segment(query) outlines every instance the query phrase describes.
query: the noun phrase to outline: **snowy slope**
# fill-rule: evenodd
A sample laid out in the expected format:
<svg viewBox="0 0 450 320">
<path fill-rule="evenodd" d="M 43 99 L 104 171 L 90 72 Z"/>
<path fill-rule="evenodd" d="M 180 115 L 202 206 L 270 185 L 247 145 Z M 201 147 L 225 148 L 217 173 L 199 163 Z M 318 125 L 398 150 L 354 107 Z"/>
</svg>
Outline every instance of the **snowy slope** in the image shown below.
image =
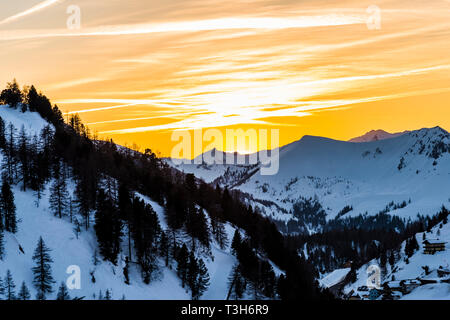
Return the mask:
<svg viewBox="0 0 450 320">
<path fill-rule="evenodd" d="M 407 207 L 391 211 L 391 213 L 407 218 L 416 217 L 418 213 L 425 215 L 434 215 L 443 204 L 448 204 L 450 196 L 450 134 L 438 127 L 406 133 L 395 138 L 364 143 L 352 143 L 317 137 L 307 136 L 296 142 L 280 148 L 279 171 L 276 175 L 268 176 L 249 166 L 240 166 L 204 165 L 201 169 L 196 165 L 183 165 L 183 170 L 191 172 L 207 181 L 214 181 L 231 188 L 235 188 L 251 195 L 250 203 L 260 208 L 262 212 L 273 219 L 285 221 L 293 219 L 291 212 L 294 203 L 298 201 L 300 197 L 311 198 L 317 197 L 327 215 L 327 219 L 332 219 L 346 206 L 353 206 L 353 210 L 345 216 L 352 216 L 367 213 L 371 215 L 379 213 L 391 202 L 397 203 L 408 202 Z"/>
<path fill-rule="evenodd" d="M 53 287 L 54 291 L 47 299 L 55 299 L 58 287 L 62 281 L 66 282 L 70 274 L 66 273 L 68 267 L 73 265 L 81 267 L 81 289 L 68 290 L 71 298 L 80 297 L 87 299 L 93 299 L 98 296 L 100 291 L 104 294 L 107 289 L 111 292 L 113 299 L 121 299 L 123 295 L 127 299 L 141 300 L 154 299 L 185 300 L 191 298 L 190 293 L 181 287 L 181 281 L 177 276 L 175 270 L 166 268 L 163 261 L 159 261 L 160 272 L 157 278 L 148 285 L 144 284 L 139 270 L 131 264 L 130 269 L 130 286 L 124 283 L 123 267 L 125 266 L 123 255 L 119 256 L 119 264 L 115 266 L 109 262 L 100 261 L 96 266 L 94 262 L 94 252 L 99 252 L 96 236 L 92 227 L 87 231 L 83 228 L 77 239 L 73 225 L 66 216 L 62 219 L 53 216 L 49 209 L 50 181 L 46 186 L 42 199 L 37 204 L 36 197 L 31 191 L 21 191 L 20 186 L 13 186 L 13 192 L 17 209 L 18 231 L 15 235 L 4 231 L 4 239 L 5 253 L 3 258 L 0 262 L 0 277 L 4 279 L 7 269 L 11 270 L 17 292 L 24 280 L 29 289 L 33 299 L 37 293 L 32 284 L 33 276 L 31 269 L 34 265 L 32 258 L 38 240 L 41 235 L 48 248 L 52 250 L 50 254 L 53 260 L 52 267 L 52 273 L 56 282 Z M 227 285 L 228 277 L 236 260 L 228 248 L 222 251 L 215 242 L 211 240 L 211 247 L 212 257 L 201 256 L 207 266 L 210 278 L 210 286 L 201 299 L 225 299 L 227 295 Z M 6 124 L 11 123 L 19 130 L 23 124 L 29 134 L 39 133 L 47 123 L 36 113 L 28 112 L 24 113 L 0 105 L 0 115 Z M 151 199 L 141 196 L 147 203 L 151 205 L 157 214 L 163 229 L 167 228 L 164 215 L 164 209 Z M 234 227 L 226 223 L 225 227 L 230 243 L 235 231 Z M 75 182 L 68 180 L 69 193 L 73 195 Z M 91 280 L 91 272 L 95 278 L 95 284 Z M 184 237 L 180 235 L 178 241 L 182 241 Z M 128 248 L 123 248 L 123 252 L 127 252 Z M 19 249 L 19 245 L 23 249 L 23 253 Z M 101 260 L 100 254 L 97 259 Z"/>
<path fill-rule="evenodd" d="M 5 122 L 6 127 L 11 122 L 18 131 L 19 131 L 23 126 L 29 135 L 30 134 L 39 133 L 45 126 L 50 125 L 45 120 L 41 118 L 39 114 L 35 112 L 27 112 L 23 113 L 19 110 L 20 106 L 15 109 L 13 109 L 6 105 L 0 105 L 0 116 Z M 53 127 L 52 125 L 49 126 Z"/>
</svg>

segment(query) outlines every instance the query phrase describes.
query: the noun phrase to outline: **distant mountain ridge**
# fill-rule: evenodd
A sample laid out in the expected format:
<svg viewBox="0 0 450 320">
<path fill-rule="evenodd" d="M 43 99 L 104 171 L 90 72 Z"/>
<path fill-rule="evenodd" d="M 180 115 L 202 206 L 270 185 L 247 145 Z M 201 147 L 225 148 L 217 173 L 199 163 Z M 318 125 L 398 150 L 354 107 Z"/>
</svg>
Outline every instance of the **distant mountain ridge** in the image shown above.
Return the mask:
<svg viewBox="0 0 450 320">
<path fill-rule="evenodd" d="M 390 133 L 383 130 L 373 130 L 361 136 L 354 138 L 350 139 L 349 142 L 356 143 L 372 142 L 375 141 L 390 139 L 401 136 L 405 134 L 410 132 L 411 131 L 407 131 L 395 133 Z"/>
<path fill-rule="evenodd" d="M 307 199 L 316 199 L 322 208 L 320 225 L 301 227 L 309 232 L 318 232 L 325 220 L 335 219 L 346 206 L 354 208 L 349 212 L 345 213 L 345 217 L 363 214 L 375 215 L 384 210 L 390 203 L 394 202 L 393 209 L 388 212 L 409 219 L 415 219 L 418 213 L 428 215 L 435 214 L 442 205 L 448 205 L 450 185 L 450 134 L 439 126 L 403 133 L 391 138 L 374 140 L 366 143 L 339 141 L 323 137 L 305 136 L 301 139 L 279 149 L 279 172 L 272 176 L 261 175 L 261 165 L 182 164 L 174 167 L 187 173 L 192 173 L 207 182 L 238 190 L 247 195 L 247 202 L 258 209 L 261 213 L 278 222 L 281 230 L 289 233 L 298 230 L 294 225 L 302 222 L 302 218 L 295 214 L 295 205 Z M 394 206 L 404 202 L 408 203 L 406 207 Z"/>
</svg>

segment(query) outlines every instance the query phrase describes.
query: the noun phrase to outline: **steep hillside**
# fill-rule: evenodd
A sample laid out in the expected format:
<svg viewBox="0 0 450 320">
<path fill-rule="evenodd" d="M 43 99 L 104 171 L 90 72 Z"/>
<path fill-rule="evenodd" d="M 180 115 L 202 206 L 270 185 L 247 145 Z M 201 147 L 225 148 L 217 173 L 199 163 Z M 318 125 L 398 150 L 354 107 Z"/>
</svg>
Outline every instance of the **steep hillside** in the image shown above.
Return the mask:
<svg viewBox="0 0 450 320">
<path fill-rule="evenodd" d="M 116 265 L 108 261 L 102 261 L 94 228 L 76 230 L 76 225 L 69 220 L 83 220 L 82 216 L 75 213 L 71 217 L 58 218 L 52 214 L 50 200 L 53 196 L 51 186 L 54 181 L 50 180 L 43 188 L 40 199 L 36 198 L 36 194 L 31 190 L 23 191 L 20 183 L 12 188 L 18 224 L 18 233 L 4 232 L 4 251 L 3 258 L 0 262 L 0 277 L 5 277 L 7 269 L 11 271 L 18 292 L 22 281 L 26 284 L 33 298 L 38 293 L 33 286 L 33 276 L 32 269 L 35 265 L 33 254 L 40 236 L 51 250 L 50 255 L 53 260 L 52 271 L 55 282 L 53 286 L 54 292 L 48 298 L 56 298 L 57 290 L 61 282 L 66 282 L 70 274 L 66 273 L 68 267 L 74 265 L 81 268 L 81 289 L 68 290 L 72 298 L 98 299 L 101 291 L 104 296 L 108 289 L 112 299 L 187 299 L 191 298 L 189 291 L 181 286 L 176 270 L 164 267 L 164 261 L 159 259 L 160 270 L 150 284 L 143 283 L 138 266 L 131 266 L 129 272 L 130 284 L 126 285 L 123 270 L 125 266 L 125 253 L 129 250 L 125 242 Z M 237 259 L 230 252 L 229 246 L 223 249 L 216 243 L 212 241 L 211 254 L 204 256 L 210 277 L 210 285 L 202 297 L 206 299 L 225 299 L 228 291 L 228 278 Z M 28 136 L 39 135 L 42 129 L 49 124 L 34 112 L 23 112 L 4 106 L 0 106 L 0 116 L 6 126 L 13 125 L 16 129 L 14 134 L 19 134 L 17 128 L 24 128 Z M 164 209 L 160 205 L 141 195 L 157 214 L 164 231 L 168 232 Z M 74 198 L 76 183 L 71 177 L 67 182 L 69 195 Z M 231 239 L 235 231 L 234 227 L 225 224 L 226 238 Z M 181 232 L 179 242 L 183 243 Z M 92 216 L 91 223 L 96 223 Z M 3 161 L 1 167 L 6 168 Z"/>
</svg>

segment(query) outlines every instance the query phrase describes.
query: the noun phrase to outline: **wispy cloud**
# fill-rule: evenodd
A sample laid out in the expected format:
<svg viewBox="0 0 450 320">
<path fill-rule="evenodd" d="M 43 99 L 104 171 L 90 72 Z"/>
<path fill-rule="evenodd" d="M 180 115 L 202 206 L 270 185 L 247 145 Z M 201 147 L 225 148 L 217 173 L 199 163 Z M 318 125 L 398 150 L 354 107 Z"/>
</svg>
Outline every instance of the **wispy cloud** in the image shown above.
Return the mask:
<svg viewBox="0 0 450 320">
<path fill-rule="evenodd" d="M 332 26 L 339 26 L 365 23 L 365 16 L 349 15 L 333 15 L 311 16 L 287 17 L 235 17 L 214 19 L 172 22 L 105 26 L 84 28 L 77 32 L 65 29 L 51 30 L 21 30 L 3 31 L 0 35 L 0 41 L 44 38 L 65 37 L 111 36 L 130 35 L 175 32 L 191 32 L 246 29 L 269 30 L 278 30 L 296 28 L 306 28 Z"/>
<path fill-rule="evenodd" d="M 26 10 L 9 17 L 4 19 L 0 21 L 0 25 L 8 23 L 15 21 L 19 19 L 35 13 L 65 0 L 45 0 L 30 8 Z"/>
<path fill-rule="evenodd" d="M 342 110 L 346 107 L 360 104 L 425 95 L 437 94 L 441 93 L 450 92 L 450 88 L 436 88 L 438 89 L 423 90 L 391 95 L 370 97 L 355 99 L 312 101 L 299 102 L 297 107 L 285 107 L 274 111 L 268 112 L 261 109 L 252 109 L 252 114 L 243 114 L 228 116 L 225 117 L 219 114 L 205 114 L 195 115 L 195 113 L 191 113 L 189 118 L 171 122 L 166 124 L 138 127 L 123 129 L 102 131 L 100 134 L 119 135 L 165 130 L 190 130 L 213 127 L 223 127 L 239 125 L 275 125 L 273 122 L 261 120 L 266 118 L 283 117 L 300 117 L 311 116 L 313 112 L 332 110 Z M 292 126 L 289 124 L 285 124 L 277 123 L 276 125 L 280 127 L 285 126 Z M 145 118 L 138 118 L 134 119 L 130 119 L 130 121 L 141 120 L 145 120 Z M 91 123 L 92 125 L 104 123 L 103 121 L 98 123 Z M 157 119 L 161 117 L 152 117 L 149 119 Z M 172 118 L 169 114 L 166 118 Z M 174 114 L 173 119 L 177 116 Z M 111 121 L 113 122 L 121 122 L 120 121 Z"/>
</svg>

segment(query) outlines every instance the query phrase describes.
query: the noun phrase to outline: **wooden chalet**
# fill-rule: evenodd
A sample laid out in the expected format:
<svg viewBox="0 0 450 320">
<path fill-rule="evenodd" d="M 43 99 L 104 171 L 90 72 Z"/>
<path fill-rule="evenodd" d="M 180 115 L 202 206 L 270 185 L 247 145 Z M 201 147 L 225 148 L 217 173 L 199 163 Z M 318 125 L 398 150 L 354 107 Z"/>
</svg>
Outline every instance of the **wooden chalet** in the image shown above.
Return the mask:
<svg viewBox="0 0 450 320">
<path fill-rule="evenodd" d="M 423 242 L 424 254 L 430 254 L 432 255 L 436 253 L 437 252 L 445 251 L 446 247 L 445 244 L 447 244 L 443 241 L 437 240 L 424 240 Z"/>
</svg>

